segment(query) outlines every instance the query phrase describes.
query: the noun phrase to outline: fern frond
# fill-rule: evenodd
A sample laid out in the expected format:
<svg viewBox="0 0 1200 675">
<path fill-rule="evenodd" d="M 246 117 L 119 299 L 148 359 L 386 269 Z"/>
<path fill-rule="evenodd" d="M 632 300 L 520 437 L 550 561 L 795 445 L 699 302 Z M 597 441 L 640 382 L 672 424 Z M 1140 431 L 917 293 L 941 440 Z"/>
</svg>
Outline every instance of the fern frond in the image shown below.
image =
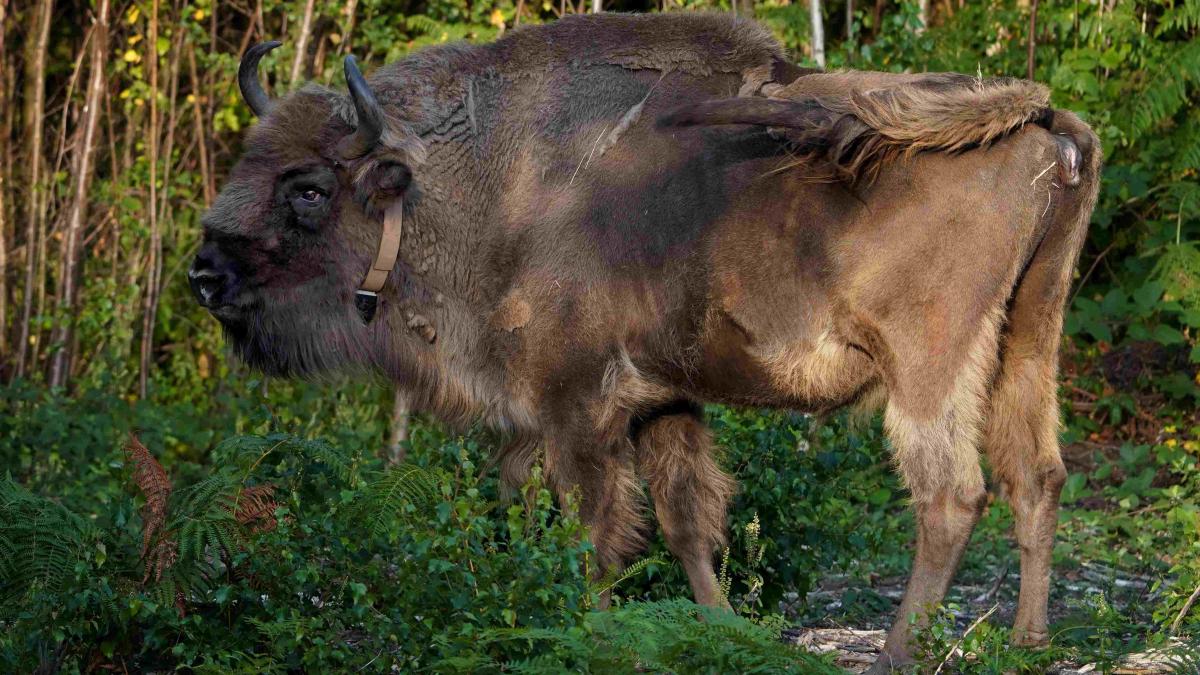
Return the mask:
<svg viewBox="0 0 1200 675">
<path fill-rule="evenodd" d="M 287 451 L 297 453 L 312 462 L 323 464 L 339 478 L 350 483 L 356 482 L 358 468 L 356 459 L 324 440 L 318 439 L 305 439 L 292 436 L 284 446 Z"/>
<path fill-rule="evenodd" d="M 77 566 L 100 541 L 100 533 L 85 519 L 53 501 L 33 494 L 8 477 L 0 481 L 0 619 L 14 615 L 22 609 L 20 600 L 39 590 L 58 593 L 75 575 Z"/>
<path fill-rule="evenodd" d="M 408 32 L 418 34 L 432 34 L 444 31 L 444 25 L 440 22 L 425 15 L 410 15 L 405 18 L 405 25 Z"/>
<path fill-rule="evenodd" d="M 145 559 L 151 551 L 151 546 L 166 521 L 168 502 L 173 486 L 165 470 L 157 460 L 141 442 L 135 434 L 131 434 L 125 448 L 126 455 L 133 468 L 132 480 L 146 501 L 141 510 L 142 520 L 142 537 L 143 541 L 141 555 Z"/>
<path fill-rule="evenodd" d="M 640 560 L 628 566 L 622 570 L 612 569 L 601 578 L 589 583 L 589 592 L 599 594 L 610 591 L 622 583 L 640 574 L 652 564 L 664 565 L 664 561 L 656 557 L 649 557 Z"/>
<path fill-rule="evenodd" d="M 1163 284 L 1169 297 L 1178 301 L 1186 307 L 1193 308 L 1200 308 L 1200 249 L 1191 242 L 1167 244 L 1153 270 L 1152 276 Z"/>
<path fill-rule="evenodd" d="M 368 483 L 358 505 L 352 512 L 353 516 L 369 519 L 372 535 L 379 536 L 385 534 L 392 523 L 409 521 L 413 511 L 425 511 L 434 503 L 438 493 L 437 488 L 438 483 L 436 475 L 426 469 L 410 464 L 401 464 L 387 469 L 376 479 Z"/>
<path fill-rule="evenodd" d="M 207 661 L 191 668 L 193 672 L 203 675 L 247 675 L 263 673 L 270 674 L 287 672 L 286 668 L 269 655 L 252 654 L 242 651 L 222 653 L 227 660 L 222 662 Z"/>
<path fill-rule="evenodd" d="M 1167 657 L 1171 673 L 1192 674 L 1200 672 L 1200 644 L 1192 643 L 1186 643 L 1171 648 Z"/>
<path fill-rule="evenodd" d="M 301 633 L 304 624 L 300 619 L 296 618 L 284 620 L 273 620 L 269 622 L 265 622 L 255 618 L 251 617 L 247 620 L 271 643 L 277 642 L 286 637 L 294 637 Z"/>
<path fill-rule="evenodd" d="M 231 437 L 218 444 L 214 450 L 214 455 L 231 457 L 235 463 L 249 473 L 269 456 L 274 455 L 301 457 L 309 462 L 323 465 L 341 479 L 354 482 L 358 468 L 356 459 L 323 440 L 317 439 L 307 439 L 284 433 L 277 432 L 263 436 L 249 435 Z"/>
<path fill-rule="evenodd" d="M 195 561 L 203 558 L 210 546 L 220 557 L 227 558 L 237 549 L 237 520 L 229 505 L 235 503 L 240 486 L 236 481 L 219 474 L 207 478 L 181 491 L 179 502 L 172 511 L 170 530 L 177 533 L 179 544 L 179 556 L 181 560 Z"/>
<path fill-rule="evenodd" d="M 1182 44 L 1166 58 L 1166 63 L 1160 66 L 1171 73 L 1171 77 L 1152 78 L 1147 86 L 1130 99 L 1132 107 L 1130 115 L 1132 129 L 1139 138 L 1190 105 L 1195 89 L 1200 83 L 1200 41 L 1193 40 Z"/>
<path fill-rule="evenodd" d="M 556 675 L 569 670 L 562 657 L 552 654 L 546 653 L 527 659 L 509 662 L 504 665 L 504 671 L 526 675 Z"/>
<path fill-rule="evenodd" d="M 274 486 L 268 483 L 245 487 L 239 492 L 233 503 L 229 507 L 239 525 L 253 532 L 265 532 L 273 530 L 278 524 L 275 518 L 274 514 L 279 505 L 274 498 Z"/>
<path fill-rule="evenodd" d="M 1158 27 L 1155 33 L 1156 37 L 1162 37 L 1172 31 L 1190 32 L 1200 28 L 1200 0 L 1183 0 L 1164 10 L 1158 21 Z"/>
<path fill-rule="evenodd" d="M 1193 105 L 1187 116 L 1181 119 L 1174 129 L 1163 141 L 1171 148 L 1172 157 L 1172 171 L 1178 176 L 1190 176 L 1191 180 L 1185 180 L 1178 184 L 1196 186 L 1195 176 L 1200 170 L 1200 109 Z M 1196 204 L 1196 208 L 1200 208 L 1200 204 Z"/>
</svg>

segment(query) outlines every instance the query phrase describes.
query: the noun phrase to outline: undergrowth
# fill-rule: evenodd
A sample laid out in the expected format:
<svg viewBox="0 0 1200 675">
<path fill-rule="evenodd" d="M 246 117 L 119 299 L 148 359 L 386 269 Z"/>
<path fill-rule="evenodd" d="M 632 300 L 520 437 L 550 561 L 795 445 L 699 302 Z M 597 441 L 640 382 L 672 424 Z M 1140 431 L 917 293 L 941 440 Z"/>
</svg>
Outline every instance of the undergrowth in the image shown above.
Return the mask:
<svg viewBox="0 0 1200 675">
<path fill-rule="evenodd" d="M 73 497 L 82 484 L 55 496 L 53 489 L 35 493 L 7 475 L 0 484 L 0 670 L 86 671 L 105 666 L 136 670 L 189 669 L 226 672 L 346 669 L 482 672 L 625 672 L 637 668 L 708 673 L 716 664 L 735 671 L 817 672 L 829 665 L 779 641 L 779 621 L 756 621 L 676 599 L 653 602 L 620 601 L 613 611 L 594 611 L 599 592 L 615 590 L 663 561 L 649 558 L 598 581 L 590 581 L 591 549 L 579 521 L 556 506 L 536 470 L 516 502 L 502 498 L 494 478 L 477 470 L 478 437 L 448 438 L 423 427 L 424 443 L 412 449 L 410 463 L 386 468 L 372 457 L 324 442 L 273 431 L 229 438 L 214 446 L 208 472 L 180 463 L 171 471 L 134 436 L 108 453 L 104 484 L 120 487 L 101 498 L 103 508 L 81 512 Z"/>
</svg>

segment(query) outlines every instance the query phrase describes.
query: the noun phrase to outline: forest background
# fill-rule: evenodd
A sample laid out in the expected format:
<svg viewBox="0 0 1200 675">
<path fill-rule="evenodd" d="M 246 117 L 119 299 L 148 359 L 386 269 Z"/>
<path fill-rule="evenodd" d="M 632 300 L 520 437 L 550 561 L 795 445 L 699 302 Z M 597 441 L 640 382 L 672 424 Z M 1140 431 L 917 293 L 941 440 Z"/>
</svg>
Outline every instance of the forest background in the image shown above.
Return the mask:
<svg viewBox="0 0 1200 675">
<path fill-rule="evenodd" d="M 425 46 L 453 40 L 487 41 L 519 26 L 590 11 L 724 11 L 754 16 L 774 30 L 797 62 L 851 68 L 1031 76 L 1052 86 L 1054 105 L 1077 111 L 1097 130 L 1105 149 L 1103 187 L 1070 301 L 1062 385 L 1068 479 L 1055 558 L 1054 643 L 1049 651 L 1001 650 L 1016 568 L 1007 508 L 997 499 L 977 533 L 959 580 L 984 592 L 958 591 L 922 647 L 932 665 L 958 644 L 971 656 L 951 661 L 960 672 L 1036 671 L 1064 658 L 1112 669 L 1125 652 L 1165 646 L 1195 665 L 1188 639 L 1200 630 L 1200 418 L 1200 342 L 1200 0 L 813 0 L 686 0 L 591 2 L 558 0 L 0 0 L 0 471 L 0 669 L 5 671 L 383 669 L 487 670 L 777 669 L 825 667 L 779 640 L 802 625 L 886 626 L 894 608 L 893 588 L 908 568 L 912 526 L 879 430 L 778 412 L 709 409 L 723 447 L 722 464 L 740 479 L 722 578 L 737 613 L 695 622 L 682 575 L 660 543 L 620 577 L 588 582 L 590 551 L 578 523 L 555 507 L 537 478 L 518 498 L 502 494 L 485 458 L 494 439 L 478 429 L 459 436 L 408 410 L 381 382 L 268 383 L 227 359 L 217 324 L 191 300 L 184 273 L 200 241 L 199 216 L 214 198 L 252 120 L 234 85 L 239 55 L 254 41 L 282 39 L 261 70 L 277 95 L 311 81 L 342 87 L 340 61 L 352 52 L 367 71 Z M 619 609 L 594 613 L 596 593 L 612 588 Z M 963 635 L 993 604 L 997 611 Z"/>
</svg>

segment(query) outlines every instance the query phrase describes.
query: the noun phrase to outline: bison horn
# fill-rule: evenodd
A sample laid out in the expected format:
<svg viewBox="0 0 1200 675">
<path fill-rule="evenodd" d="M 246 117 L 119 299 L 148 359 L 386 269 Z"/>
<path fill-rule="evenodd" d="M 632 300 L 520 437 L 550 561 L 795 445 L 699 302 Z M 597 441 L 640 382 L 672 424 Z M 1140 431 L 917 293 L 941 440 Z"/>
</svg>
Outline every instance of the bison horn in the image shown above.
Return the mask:
<svg viewBox="0 0 1200 675">
<path fill-rule="evenodd" d="M 383 131 L 383 113 L 380 106 L 357 65 L 355 58 L 351 55 L 346 55 L 344 63 L 345 74 L 349 90 L 357 115 L 357 127 L 354 133 L 342 142 L 342 154 L 348 158 L 359 157 L 367 153 L 378 143 Z"/>
<path fill-rule="evenodd" d="M 281 45 L 280 41 L 269 41 L 254 45 L 246 51 L 239 65 L 238 76 L 239 87 L 243 97 L 256 116 L 261 118 L 269 112 L 271 106 L 271 102 L 258 79 L 257 70 L 261 58 L 270 51 Z"/>
</svg>

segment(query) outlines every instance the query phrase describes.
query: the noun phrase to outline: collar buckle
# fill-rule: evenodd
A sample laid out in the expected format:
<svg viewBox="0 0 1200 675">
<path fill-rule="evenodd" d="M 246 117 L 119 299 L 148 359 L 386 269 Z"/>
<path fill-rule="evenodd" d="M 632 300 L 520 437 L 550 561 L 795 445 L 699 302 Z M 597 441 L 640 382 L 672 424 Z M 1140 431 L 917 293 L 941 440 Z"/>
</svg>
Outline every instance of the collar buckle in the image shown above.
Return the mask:
<svg viewBox="0 0 1200 675">
<path fill-rule="evenodd" d="M 385 210 L 382 235 L 376 257 L 355 295 L 355 304 L 365 325 L 369 324 L 375 315 L 378 303 L 378 294 L 384 286 L 389 275 L 397 263 L 402 235 L 403 217 L 403 199 L 398 199 Z"/>
</svg>

